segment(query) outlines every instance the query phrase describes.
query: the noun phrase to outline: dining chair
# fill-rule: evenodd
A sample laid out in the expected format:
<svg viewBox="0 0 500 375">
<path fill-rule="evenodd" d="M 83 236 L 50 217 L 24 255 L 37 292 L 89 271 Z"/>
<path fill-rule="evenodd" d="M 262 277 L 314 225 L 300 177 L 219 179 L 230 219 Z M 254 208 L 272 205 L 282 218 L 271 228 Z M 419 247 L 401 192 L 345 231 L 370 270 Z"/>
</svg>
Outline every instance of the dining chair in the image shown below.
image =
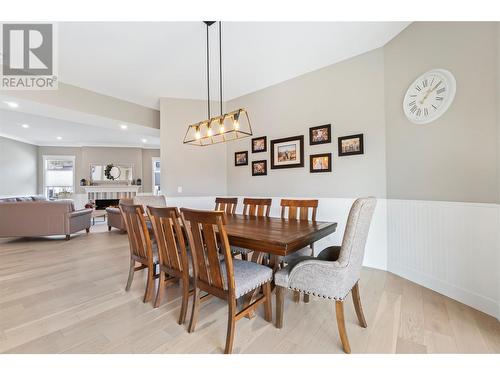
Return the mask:
<svg viewBox="0 0 500 375">
<path fill-rule="evenodd" d="M 228 305 L 228 323 L 225 350 L 225 354 L 232 353 L 235 325 L 237 321 L 248 314 L 253 313 L 260 304 L 264 304 L 265 309 L 264 319 L 269 322 L 272 320 L 271 292 L 272 270 L 268 267 L 251 262 L 231 258 L 231 251 L 225 227 L 227 221 L 225 213 L 220 211 L 202 211 L 181 208 L 185 228 L 187 232 L 193 260 L 194 272 L 194 294 L 191 318 L 189 326 L 189 332 L 194 332 L 198 317 L 200 301 L 200 290 L 227 301 Z M 236 311 L 237 299 L 263 286 L 263 295 L 254 302 L 239 312 Z M 222 262 L 219 258 L 219 246 L 223 257 Z"/>
<path fill-rule="evenodd" d="M 120 204 L 119 206 L 126 228 L 129 241 L 130 253 L 130 266 L 128 279 L 125 290 L 129 292 L 134 276 L 134 272 L 147 268 L 147 283 L 143 302 L 148 302 L 152 299 L 154 291 L 154 281 L 157 276 L 155 272 L 157 261 L 153 251 L 152 243 L 146 221 L 144 209 L 142 205 Z M 141 265 L 136 266 L 136 262 Z"/>
<path fill-rule="evenodd" d="M 304 200 L 282 199 L 280 204 L 281 206 L 281 218 L 286 218 L 290 220 L 307 220 L 316 221 L 316 217 L 318 204 L 318 200 Z M 286 264 L 302 256 L 310 256 L 314 255 L 314 243 L 282 258 L 282 263 Z M 300 293 L 294 293 L 294 302 L 300 302 Z M 304 302 L 309 303 L 309 295 L 304 295 Z"/>
<path fill-rule="evenodd" d="M 181 225 L 180 212 L 176 207 L 154 207 L 148 206 L 147 210 L 152 226 L 158 249 L 159 263 L 159 281 L 154 306 L 155 308 L 160 306 L 165 287 L 180 280 L 182 289 L 182 301 L 178 324 L 184 324 L 186 318 L 189 294 L 190 278 L 189 271 L 192 270 L 186 247 L 185 236 Z"/>
<path fill-rule="evenodd" d="M 362 308 L 359 290 L 359 280 L 365 250 L 365 246 L 376 203 L 376 199 L 372 197 L 356 199 L 350 210 L 341 246 L 333 246 L 325 249 L 315 258 L 310 256 L 299 258 L 290 263 L 284 268 L 275 273 L 276 297 L 276 328 L 283 328 L 284 302 L 284 292 L 288 289 L 314 295 L 322 298 L 335 300 L 337 324 L 341 341 L 345 352 L 350 353 L 351 351 L 345 327 L 344 312 L 344 302 L 350 291 L 360 326 L 367 327 Z"/>
<path fill-rule="evenodd" d="M 215 210 L 218 211 L 223 211 L 228 214 L 233 214 L 235 213 L 238 201 L 238 198 L 230 198 L 216 197 L 215 202 Z"/>
<path fill-rule="evenodd" d="M 260 217 L 269 217 L 270 213 L 270 209 L 272 204 L 272 198 L 244 198 L 243 203 L 243 214 L 246 215 Z M 248 260 L 248 254 L 254 250 L 247 249 L 241 247 L 231 246 L 232 251 L 234 255 L 241 254 L 242 260 Z"/>
</svg>

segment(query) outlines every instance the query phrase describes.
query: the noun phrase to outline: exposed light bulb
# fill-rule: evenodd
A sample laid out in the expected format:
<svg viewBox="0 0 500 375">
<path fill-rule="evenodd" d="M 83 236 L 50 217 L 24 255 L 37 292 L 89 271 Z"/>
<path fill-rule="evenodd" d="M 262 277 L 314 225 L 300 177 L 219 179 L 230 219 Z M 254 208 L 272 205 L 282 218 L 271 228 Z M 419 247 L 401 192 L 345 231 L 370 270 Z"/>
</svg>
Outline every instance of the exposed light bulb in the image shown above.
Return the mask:
<svg viewBox="0 0 500 375">
<path fill-rule="evenodd" d="M 237 130 L 239 129 L 239 122 L 237 119 L 234 123 L 234 129 Z"/>
<path fill-rule="evenodd" d="M 200 131 L 199 128 L 196 128 L 195 137 L 198 141 L 201 137 Z"/>
<path fill-rule="evenodd" d="M 207 131 L 207 135 L 210 136 L 212 136 L 212 130 L 210 126 Z"/>
<path fill-rule="evenodd" d="M 224 126 L 224 125 L 221 124 L 219 130 L 219 131 L 221 134 L 224 133 L 224 129 L 225 131 Z"/>
</svg>

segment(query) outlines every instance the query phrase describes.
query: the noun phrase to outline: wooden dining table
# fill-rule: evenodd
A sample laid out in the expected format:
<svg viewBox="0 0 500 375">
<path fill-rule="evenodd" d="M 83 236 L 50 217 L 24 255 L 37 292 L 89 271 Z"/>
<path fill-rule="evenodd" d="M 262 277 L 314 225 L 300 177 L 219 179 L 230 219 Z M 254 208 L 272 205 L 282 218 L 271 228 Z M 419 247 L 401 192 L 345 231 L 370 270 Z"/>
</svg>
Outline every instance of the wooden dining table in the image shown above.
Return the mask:
<svg viewBox="0 0 500 375">
<path fill-rule="evenodd" d="M 326 222 L 318 221 L 298 220 L 270 217 L 261 217 L 237 214 L 227 214 L 227 223 L 225 227 L 231 245 L 253 250 L 260 253 L 267 253 L 271 255 L 271 263 L 275 265 L 273 258 L 283 257 L 310 245 L 319 240 L 335 232 L 337 226 L 337 222 Z"/>
</svg>

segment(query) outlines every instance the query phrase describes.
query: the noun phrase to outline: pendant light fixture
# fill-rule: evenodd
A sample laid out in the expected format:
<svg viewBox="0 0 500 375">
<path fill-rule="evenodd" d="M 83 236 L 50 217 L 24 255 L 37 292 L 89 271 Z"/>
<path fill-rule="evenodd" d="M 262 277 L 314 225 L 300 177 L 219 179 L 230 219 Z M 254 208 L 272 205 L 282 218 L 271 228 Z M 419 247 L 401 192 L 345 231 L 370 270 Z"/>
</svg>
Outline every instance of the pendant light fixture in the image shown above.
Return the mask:
<svg viewBox="0 0 500 375">
<path fill-rule="evenodd" d="M 207 109 L 208 115 L 207 119 L 195 124 L 189 125 L 184 139 L 183 143 L 200 146 L 204 146 L 244 138 L 252 135 L 252 130 L 247 111 L 243 108 L 238 109 L 223 115 L 222 75 L 222 58 L 221 21 L 218 22 L 219 30 L 219 69 L 220 115 L 215 117 L 211 117 L 210 86 L 209 29 L 216 21 L 204 21 L 206 26 L 207 78 Z"/>
</svg>

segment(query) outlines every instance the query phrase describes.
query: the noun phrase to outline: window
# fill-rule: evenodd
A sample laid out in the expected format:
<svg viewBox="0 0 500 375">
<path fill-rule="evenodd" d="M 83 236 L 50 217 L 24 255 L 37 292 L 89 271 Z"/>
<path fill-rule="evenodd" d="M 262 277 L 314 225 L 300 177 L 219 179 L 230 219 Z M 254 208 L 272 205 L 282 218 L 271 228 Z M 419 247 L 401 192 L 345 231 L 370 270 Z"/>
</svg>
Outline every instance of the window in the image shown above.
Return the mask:
<svg viewBox="0 0 500 375">
<path fill-rule="evenodd" d="M 75 156 L 43 156 L 44 173 L 43 177 L 44 187 L 44 193 L 47 198 L 56 198 L 67 193 L 74 193 L 75 160 Z"/>
<path fill-rule="evenodd" d="M 152 182 L 153 188 L 153 194 L 158 195 L 160 192 L 160 158 L 154 157 L 152 159 L 152 172 L 153 170 L 152 178 L 153 184 Z"/>
</svg>

